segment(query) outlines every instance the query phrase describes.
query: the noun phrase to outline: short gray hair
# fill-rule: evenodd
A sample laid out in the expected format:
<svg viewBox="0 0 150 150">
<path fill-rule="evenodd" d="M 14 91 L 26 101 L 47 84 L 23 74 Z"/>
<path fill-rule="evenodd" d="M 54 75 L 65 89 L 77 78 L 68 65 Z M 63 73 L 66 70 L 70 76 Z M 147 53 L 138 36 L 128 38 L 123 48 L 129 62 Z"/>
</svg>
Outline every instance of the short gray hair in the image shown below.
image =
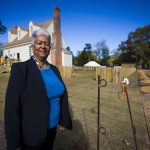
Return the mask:
<svg viewBox="0 0 150 150">
<path fill-rule="evenodd" d="M 51 43 L 51 37 L 49 33 L 46 29 L 42 28 L 41 28 L 37 30 L 36 30 L 33 32 L 31 37 L 32 39 L 32 44 L 34 44 L 36 36 L 41 35 L 46 35 Z"/>
</svg>

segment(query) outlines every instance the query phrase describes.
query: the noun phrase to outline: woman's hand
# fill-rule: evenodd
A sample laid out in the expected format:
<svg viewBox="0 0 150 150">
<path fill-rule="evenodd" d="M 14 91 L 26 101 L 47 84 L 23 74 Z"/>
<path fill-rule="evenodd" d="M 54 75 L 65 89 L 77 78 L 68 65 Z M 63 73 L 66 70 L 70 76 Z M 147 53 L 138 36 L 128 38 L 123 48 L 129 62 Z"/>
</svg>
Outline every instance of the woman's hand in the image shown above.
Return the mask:
<svg viewBox="0 0 150 150">
<path fill-rule="evenodd" d="M 60 125 L 58 127 L 58 132 L 61 133 L 65 131 L 65 127 L 64 127 Z"/>
</svg>

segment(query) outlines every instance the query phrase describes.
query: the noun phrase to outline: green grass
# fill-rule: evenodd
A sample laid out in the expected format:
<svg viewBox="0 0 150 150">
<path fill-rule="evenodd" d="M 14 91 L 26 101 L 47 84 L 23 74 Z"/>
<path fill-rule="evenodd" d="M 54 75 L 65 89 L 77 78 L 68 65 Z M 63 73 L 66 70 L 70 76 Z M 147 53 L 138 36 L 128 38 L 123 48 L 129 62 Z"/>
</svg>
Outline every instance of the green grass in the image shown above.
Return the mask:
<svg viewBox="0 0 150 150">
<path fill-rule="evenodd" d="M 4 74 L 0 74 L 0 119 L 4 120 L 3 119 L 4 117 L 4 112 L 3 114 L 4 110 L 4 102 L 6 89 L 9 76 L 9 73 L 2 73 Z"/>
<path fill-rule="evenodd" d="M 146 70 L 144 71 L 148 78 L 149 77 L 150 79 L 150 70 Z"/>
<path fill-rule="evenodd" d="M 77 78 L 89 78 L 94 79 L 95 77 L 95 71 L 93 71 L 87 70 L 89 71 L 83 70 L 84 71 L 77 70 L 79 71 L 74 71 L 74 77 Z"/>
<path fill-rule="evenodd" d="M 57 134 L 56 141 L 54 146 L 54 150 L 70 150 L 87 149 L 96 150 L 97 126 L 97 81 L 93 80 L 93 72 L 87 71 L 81 72 L 76 72 L 75 78 L 64 78 L 68 91 L 69 95 L 69 99 L 70 109 L 73 120 L 73 125 L 74 129 L 72 131 L 68 131 L 68 130 L 61 134 Z M 127 104 L 126 98 L 124 97 L 120 100 L 118 100 L 117 93 L 120 89 L 119 84 L 108 84 L 107 87 L 101 88 L 100 118 L 101 125 L 106 129 L 107 133 L 106 135 L 100 134 L 100 145 L 101 149 L 106 150 L 112 149 L 115 150 L 130 150 L 134 149 L 134 144 L 131 126 L 129 114 Z M 129 88 L 129 96 L 132 112 L 134 124 L 136 128 L 137 133 L 136 134 L 138 145 L 139 150 L 148 150 L 150 145 L 148 145 L 148 141 L 143 114 L 141 102 L 137 85 L 135 83 L 137 80 L 137 74 L 135 73 L 130 77 L 131 85 Z M 0 109 L 0 119 L 3 119 L 4 97 L 9 74 L 0 74 L 0 90 L 1 94 L 0 101 L 1 102 Z M 123 143 L 122 139 L 126 139 L 130 144 L 129 146 Z M 148 123 L 150 126 L 150 118 Z"/>
</svg>

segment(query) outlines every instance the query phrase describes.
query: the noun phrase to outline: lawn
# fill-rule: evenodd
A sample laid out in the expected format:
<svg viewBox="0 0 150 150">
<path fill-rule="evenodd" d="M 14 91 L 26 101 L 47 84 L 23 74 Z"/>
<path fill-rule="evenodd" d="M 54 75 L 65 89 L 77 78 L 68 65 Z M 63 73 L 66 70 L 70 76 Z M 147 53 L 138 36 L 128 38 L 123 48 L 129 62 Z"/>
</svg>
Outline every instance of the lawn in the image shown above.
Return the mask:
<svg viewBox="0 0 150 150">
<path fill-rule="evenodd" d="M 148 78 L 149 77 L 150 79 L 150 70 L 144 70 L 144 71 Z"/>
<path fill-rule="evenodd" d="M 64 78 L 68 91 L 69 95 L 69 99 L 70 109 L 73 120 L 73 130 L 71 131 L 66 130 L 63 134 L 57 134 L 56 141 L 54 146 L 54 150 L 96 150 L 97 142 L 97 81 L 93 79 L 95 75 L 88 71 L 85 73 L 77 72 L 74 78 Z M 106 134 L 100 134 L 100 146 L 102 150 L 130 150 L 134 149 L 134 144 L 131 125 L 129 114 L 128 110 L 126 97 L 122 97 L 120 101 L 118 98 L 118 94 L 117 94 L 120 89 L 120 84 L 109 84 L 105 87 L 101 88 L 100 119 L 101 124 L 106 130 Z M 150 103 L 148 94 L 145 96 L 140 94 L 137 79 L 137 73 L 135 73 L 129 77 L 130 83 L 129 89 L 128 91 L 131 108 L 133 119 L 134 124 L 136 129 L 136 136 L 139 150 L 149 150 L 150 148 L 144 117 L 142 106 L 142 102 L 145 109 L 146 120 L 149 126 L 150 131 L 150 114 L 149 109 Z M 9 74 L 0 74 L 0 108 L 0 119 L 4 120 L 3 119 L 4 97 Z M 4 145 L 0 145 L 1 148 Z"/>
</svg>

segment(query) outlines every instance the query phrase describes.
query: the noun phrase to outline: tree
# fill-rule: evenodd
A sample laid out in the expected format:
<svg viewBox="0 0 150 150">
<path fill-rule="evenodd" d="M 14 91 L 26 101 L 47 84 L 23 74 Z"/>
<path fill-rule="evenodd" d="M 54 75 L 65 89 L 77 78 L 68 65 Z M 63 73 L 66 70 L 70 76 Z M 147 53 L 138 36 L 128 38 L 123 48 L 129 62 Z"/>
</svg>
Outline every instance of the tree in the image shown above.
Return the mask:
<svg viewBox="0 0 150 150">
<path fill-rule="evenodd" d="M 102 59 L 100 64 L 105 66 L 112 67 L 114 66 L 114 57 L 113 56 L 109 56 L 107 57 Z"/>
<path fill-rule="evenodd" d="M 3 25 L 1 19 L 0 22 L 0 34 L 2 34 L 6 32 L 7 28 Z"/>
<path fill-rule="evenodd" d="M 76 58 L 77 64 L 75 65 L 82 66 L 89 61 L 89 57 L 87 52 L 85 51 L 87 50 L 82 50 L 84 51 L 78 51 L 77 57 Z"/>
<path fill-rule="evenodd" d="M 119 44 L 117 49 L 118 53 L 119 54 L 123 54 L 126 50 L 126 41 L 121 41 L 121 44 Z"/>
<path fill-rule="evenodd" d="M 66 48 L 70 53 L 70 50 L 71 52 L 70 47 L 66 47 Z"/>
<path fill-rule="evenodd" d="M 84 49 L 84 50 L 88 51 L 92 51 L 92 47 L 90 43 L 86 43 Z"/>
<path fill-rule="evenodd" d="M 109 49 L 107 45 L 106 46 L 106 41 L 104 39 L 100 41 L 95 44 L 96 49 L 96 53 L 99 58 L 105 58 L 109 56 Z"/>
<path fill-rule="evenodd" d="M 0 43 L 0 56 L 2 56 L 2 52 L 1 47 L 2 43 Z"/>
<path fill-rule="evenodd" d="M 92 53 L 92 47 L 90 43 L 86 43 L 84 48 L 84 52 L 85 50 L 88 56 L 89 61 L 90 61 L 92 56 L 91 57 Z"/>
<path fill-rule="evenodd" d="M 92 50 L 92 47 L 90 43 L 86 43 L 85 46 L 82 51 L 78 51 L 77 55 L 74 60 L 74 64 L 77 65 L 82 66 L 86 63 L 90 61 L 98 61 L 97 58 L 96 54 L 95 56 L 95 51 Z"/>
<path fill-rule="evenodd" d="M 126 41 L 122 41 L 118 48 L 118 54 L 121 50 L 120 56 L 121 57 L 119 57 L 122 62 L 126 62 L 135 63 L 141 65 L 145 65 L 150 67 L 149 65 L 150 55 L 150 25 L 147 25 L 142 28 L 137 28 L 134 32 L 130 32 Z"/>
<path fill-rule="evenodd" d="M 3 25 L 1 19 L 0 22 L 0 34 L 2 34 L 6 32 L 7 28 Z M 2 43 L 0 43 L 0 56 L 2 56 L 2 50 L 1 49 Z"/>
<path fill-rule="evenodd" d="M 73 56 L 73 52 L 71 51 L 70 47 L 66 47 L 66 48 Z"/>
</svg>

